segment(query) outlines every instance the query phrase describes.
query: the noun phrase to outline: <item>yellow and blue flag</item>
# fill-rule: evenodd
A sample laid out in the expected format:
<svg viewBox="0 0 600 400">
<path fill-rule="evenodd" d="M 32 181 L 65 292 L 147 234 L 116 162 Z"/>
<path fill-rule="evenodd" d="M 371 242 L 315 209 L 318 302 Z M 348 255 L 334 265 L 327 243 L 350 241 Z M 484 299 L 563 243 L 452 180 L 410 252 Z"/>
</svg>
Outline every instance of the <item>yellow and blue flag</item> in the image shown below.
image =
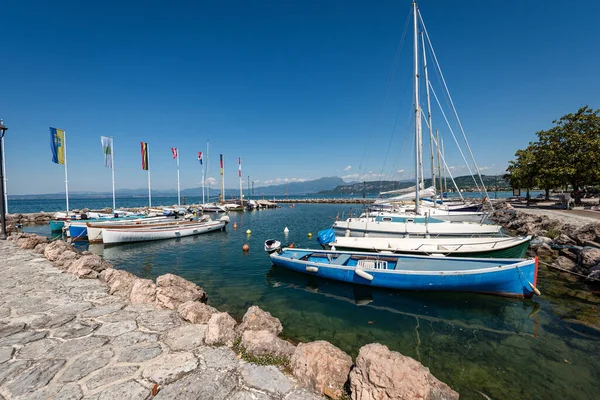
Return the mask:
<svg viewBox="0 0 600 400">
<path fill-rule="evenodd" d="M 52 162 L 64 165 L 65 163 L 65 131 L 60 129 L 50 127 L 51 140 L 50 144 L 52 153 Z"/>
</svg>

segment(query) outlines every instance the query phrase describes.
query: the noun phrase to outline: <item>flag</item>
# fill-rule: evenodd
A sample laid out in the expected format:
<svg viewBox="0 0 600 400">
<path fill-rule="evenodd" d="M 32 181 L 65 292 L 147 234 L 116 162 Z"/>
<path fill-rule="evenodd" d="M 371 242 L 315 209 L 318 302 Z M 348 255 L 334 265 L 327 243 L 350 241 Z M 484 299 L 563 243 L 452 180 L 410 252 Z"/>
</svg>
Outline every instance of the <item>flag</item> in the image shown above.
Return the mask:
<svg viewBox="0 0 600 400">
<path fill-rule="evenodd" d="M 113 166 L 112 153 L 113 155 L 113 139 L 108 137 L 102 136 L 101 137 L 101 142 L 104 155 L 104 161 L 105 167 L 112 168 Z"/>
<path fill-rule="evenodd" d="M 143 170 L 147 170 L 149 169 L 148 150 L 148 144 L 144 142 L 141 142 L 141 148 L 142 164 L 142 168 Z"/>
<path fill-rule="evenodd" d="M 201 166 L 203 163 L 203 154 L 202 152 L 198 152 L 198 160 Z"/>
<path fill-rule="evenodd" d="M 176 148 L 171 148 L 172 153 L 173 155 L 173 157 L 175 160 L 178 156 L 178 149 Z"/>
<path fill-rule="evenodd" d="M 64 130 L 59 129 L 50 127 L 51 140 L 52 162 L 64 165 L 65 161 L 64 141 L 65 137 Z"/>
<path fill-rule="evenodd" d="M 224 169 L 223 156 L 224 155 L 220 154 L 220 174 L 223 175 L 224 175 Z"/>
<path fill-rule="evenodd" d="M 238 170 L 238 176 L 241 177 L 242 175 L 241 162 L 241 158 L 238 158 L 238 165 L 239 163 Z"/>
</svg>

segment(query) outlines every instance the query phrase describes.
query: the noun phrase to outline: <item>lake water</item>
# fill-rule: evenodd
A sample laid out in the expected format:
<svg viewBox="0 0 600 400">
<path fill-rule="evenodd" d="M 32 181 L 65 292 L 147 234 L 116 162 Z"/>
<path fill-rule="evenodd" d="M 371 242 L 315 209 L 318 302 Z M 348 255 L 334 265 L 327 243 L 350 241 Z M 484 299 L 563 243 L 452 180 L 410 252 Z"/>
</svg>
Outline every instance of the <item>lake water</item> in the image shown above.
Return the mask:
<svg viewBox="0 0 600 400">
<path fill-rule="evenodd" d="M 543 295 L 531 301 L 463 293 L 400 292 L 377 290 L 317 279 L 273 267 L 263 248 L 264 239 L 273 238 L 302 247 L 318 248 L 316 232 L 332 224 L 336 215 L 359 211 L 359 205 L 296 204 L 293 209 L 286 205 L 278 209 L 229 214 L 232 220 L 226 232 L 216 232 L 191 238 L 109 247 L 89 245 L 90 250 L 101 255 L 117 267 L 148 279 L 169 272 L 179 275 L 202 286 L 209 295 L 209 304 L 240 319 L 249 306 L 258 305 L 280 319 L 284 327 L 283 336 L 294 341 L 328 340 L 354 357 L 363 344 L 378 342 L 418 360 L 431 369 L 433 374 L 459 392 L 462 399 L 526 399 L 595 399 L 600 389 L 600 367 L 599 298 L 590 293 L 597 288 L 587 287 L 562 274 L 541 267 L 538 283 Z M 49 235 L 49 227 L 28 227 L 26 229 Z M 35 206 L 50 211 L 50 204 L 43 201 Z M 88 199 L 78 207 L 96 207 Z M 250 252 L 243 253 L 242 244 L 249 244 Z M 283 233 L 285 227 L 289 228 L 289 236 Z"/>
</svg>

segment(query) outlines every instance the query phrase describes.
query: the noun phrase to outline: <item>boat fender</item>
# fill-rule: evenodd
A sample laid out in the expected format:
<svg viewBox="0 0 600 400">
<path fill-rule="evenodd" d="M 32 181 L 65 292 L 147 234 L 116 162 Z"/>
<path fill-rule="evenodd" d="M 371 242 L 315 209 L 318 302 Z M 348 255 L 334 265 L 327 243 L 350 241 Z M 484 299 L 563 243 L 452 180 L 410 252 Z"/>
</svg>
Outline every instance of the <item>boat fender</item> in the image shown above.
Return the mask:
<svg viewBox="0 0 600 400">
<path fill-rule="evenodd" d="M 541 292 L 537 288 L 536 286 L 529 282 L 528 283 L 529 285 L 533 291 L 537 296 L 541 296 Z"/>
<path fill-rule="evenodd" d="M 306 269 L 307 272 L 316 272 L 314 273 L 318 272 L 318 267 L 312 266 L 307 266 Z"/>
<path fill-rule="evenodd" d="M 373 276 L 370 274 L 361 269 L 357 268 L 356 267 L 355 272 L 356 274 L 362 278 L 368 280 L 368 281 L 372 281 L 373 280 Z"/>
</svg>

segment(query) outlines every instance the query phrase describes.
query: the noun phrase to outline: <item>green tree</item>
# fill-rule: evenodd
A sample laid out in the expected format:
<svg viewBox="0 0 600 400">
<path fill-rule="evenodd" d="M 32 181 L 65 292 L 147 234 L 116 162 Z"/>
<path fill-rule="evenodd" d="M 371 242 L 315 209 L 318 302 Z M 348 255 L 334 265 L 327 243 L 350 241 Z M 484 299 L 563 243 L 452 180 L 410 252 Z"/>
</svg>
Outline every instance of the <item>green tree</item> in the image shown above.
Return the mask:
<svg viewBox="0 0 600 400">
<path fill-rule="evenodd" d="M 538 169 L 536 156 L 535 153 L 535 144 L 531 143 L 525 150 L 518 150 L 515 154 L 516 159 L 509 162 L 505 179 L 508 180 L 513 188 L 527 189 L 527 201 L 529 204 L 530 194 L 530 190 L 536 186 L 537 180 L 537 173 Z"/>
</svg>

